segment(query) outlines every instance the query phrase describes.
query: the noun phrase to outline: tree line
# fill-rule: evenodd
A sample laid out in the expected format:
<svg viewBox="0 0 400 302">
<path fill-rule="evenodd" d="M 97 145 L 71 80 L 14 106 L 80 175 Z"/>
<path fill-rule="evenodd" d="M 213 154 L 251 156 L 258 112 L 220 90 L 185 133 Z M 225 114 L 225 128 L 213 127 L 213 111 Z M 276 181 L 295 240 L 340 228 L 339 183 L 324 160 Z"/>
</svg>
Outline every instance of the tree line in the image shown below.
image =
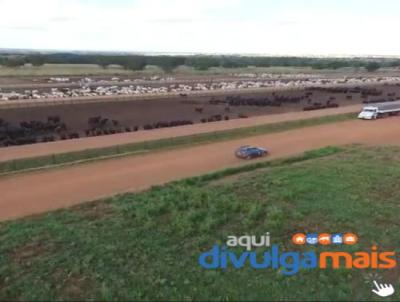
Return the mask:
<svg viewBox="0 0 400 302">
<path fill-rule="evenodd" d="M 213 67 L 236 68 L 252 66 L 257 67 L 310 67 L 314 69 L 336 69 L 348 67 L 353 68 L 364 68 L 370 71 L 374 71 L 380 68 L 387 67 L 400 67 L 400 59 L 381 59 L 359 58 L 323 58 L 301 57 L 271 57 L 261 56 L 207 55 L 184 56 L 182 55 L 173 56 L 161 55 L 110 55 L 86 54 L 66 53 L 54 53 L 52 54 L 36 54 L 14 55 L 10 54 L 0 56 L 0 64 L 9 67 L 18 67 L 28 63 L 34 66 L 40 66 L 44 64 L 95 64 L 105 68 L 111 65 L 119 65 L 128 70 L 138 71 L 143 70 L 146 66 L 151 65 L 157 66 L 166 72 L 170 72 L 179 66 L 185 65 L 193 68 L 197 70 L 207 70 Z"/>
</svg>

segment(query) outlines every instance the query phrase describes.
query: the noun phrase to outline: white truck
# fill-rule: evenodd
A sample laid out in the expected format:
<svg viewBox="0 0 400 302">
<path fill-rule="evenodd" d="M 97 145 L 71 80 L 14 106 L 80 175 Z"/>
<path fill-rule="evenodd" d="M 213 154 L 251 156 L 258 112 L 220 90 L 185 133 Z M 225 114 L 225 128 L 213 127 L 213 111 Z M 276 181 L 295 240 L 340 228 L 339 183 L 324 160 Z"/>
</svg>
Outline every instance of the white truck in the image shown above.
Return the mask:
<svg viewBox="0 0 400 302">
<path fill-rule="evenodd" d="M 363 107 L 362 111 L 359 113 L 358 118 L 361 119 L 370 120 L 391 115 L 395 115 L 400 114 L 400 100 L 397 100 L 397 101 L 381 103 L 370 104 L 370 105 Z"/>
</svg>

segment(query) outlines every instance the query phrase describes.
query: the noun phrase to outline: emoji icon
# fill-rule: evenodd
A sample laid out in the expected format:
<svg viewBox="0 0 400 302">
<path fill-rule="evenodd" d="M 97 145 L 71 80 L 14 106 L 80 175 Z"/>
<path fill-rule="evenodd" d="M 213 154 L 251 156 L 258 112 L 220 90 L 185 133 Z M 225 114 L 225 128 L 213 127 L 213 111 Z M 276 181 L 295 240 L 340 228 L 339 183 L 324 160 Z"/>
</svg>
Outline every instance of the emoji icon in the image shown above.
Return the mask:
<svg viewBox="0 0 400 302">
<path fill-rule="evenodd" d="M 292 240 L 293 243 L 297 245 L 302 245 L 306 243 L 306 237 L 305 235 L 301 233 L 296 233 L 298 234 L 293 235 Z"/>
<path fill-rule="evenodd" d="M 318 235 L 314 233 L 310 233 L 312 234 L 307 234 L 306 236 L 306 240 L 307 244 L 314 245 L 316 245 L 318 242 Z"/>
<path fill-rule="evenodd" d="M 343 238 L 342 234 L 332 234 L 331 239 L 332 244 L 342 244 L 343 242 Z"/>
<path fill-rule="evenodd" d="M 358 238 L 357 235 L 356 235 L 352 233 L 347 233 L 343 235 L 343 240 L 344 244 L 351 245 L 353 245 L 357 243 L 358 242 Z"/>
<path fill-rule="evenodd" d="M 395 291 L 392 285 L 390 284 L 378 284 L 375 280 L 373 281 L 376 288 L 376 290 L 374 289 L 371 291 L 373 292 L 379 296 L 382 297 L 387 297 L 393 294 Z"/>
<path fill-rule="evenodd" d="M 318 240 L 319 244 L 323 245 L 327 245 L 331 244 L 331 235 L 327 233 L 323 233 L 318 236 Z"/>
</svg>

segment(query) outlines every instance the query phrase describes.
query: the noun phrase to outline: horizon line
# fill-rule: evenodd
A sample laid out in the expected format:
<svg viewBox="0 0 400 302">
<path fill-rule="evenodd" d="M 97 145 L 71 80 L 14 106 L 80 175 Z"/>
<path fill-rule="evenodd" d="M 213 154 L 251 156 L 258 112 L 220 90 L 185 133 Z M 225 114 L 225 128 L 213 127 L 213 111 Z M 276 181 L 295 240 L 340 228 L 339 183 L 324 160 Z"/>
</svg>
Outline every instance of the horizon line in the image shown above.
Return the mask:
<svg viewBox="0 0 400 302">
<path fill-rule="evenodd" d="M 32 52 L 63 53 L 63 52 L 70 53 L 100 53 L 111 54 L 115 53 L 124 54 L 133 54 L 150 55 L 154 54 L 170 56 L 179 55 L 199 55 L 222 56 L 226 55 L 229 56 L 256 56 L 263 57 L 261 56 L 270 57 L 300 57 L 323 58 L 396 58 L 400 58 L 400 55 L 390 55 L 368 54 L 295 54 L 284 54 L 262 53 L 246 53 L 224 52 L 208 52 L 174 51 L 151 51 L 117 50 L 99 50 L 77 49 L 58 49 L 22 48 L 6 48 L 0 47 L 0 53 L 5 52 L 18 52 L 22 53 L 27 52 Z"/>
</svg>

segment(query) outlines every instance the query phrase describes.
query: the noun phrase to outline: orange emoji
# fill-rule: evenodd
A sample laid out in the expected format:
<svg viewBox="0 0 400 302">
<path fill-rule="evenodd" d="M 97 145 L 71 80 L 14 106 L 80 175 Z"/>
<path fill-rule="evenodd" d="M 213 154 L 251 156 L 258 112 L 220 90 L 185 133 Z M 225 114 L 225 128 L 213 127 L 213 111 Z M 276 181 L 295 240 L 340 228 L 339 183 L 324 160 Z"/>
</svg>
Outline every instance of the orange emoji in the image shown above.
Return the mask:
<svg viewBox="0 0 400 302">
<path fill-rule="evenodd" d="M 343 243 L 349 245 L 353 245 L 357 243 L 358 241 L 358 236 L 352 233 L 347 233 L 343 235 Z"/>
<path fill-rule="evenodd" d="M 318 236 L 318 240 L 319 244 L 323 245 L 327 245 L 331 244 L 331 235 L 327 233 L 322 233 Z"/>
<path fill-rule="evenodd" d="M 306 242 L 306 238 L 305 234 L 301 233 L 296 233 L 298 234 L 293 235 L 292 240 L 293 243 L 297 245 L 304 245 Z"/>
</svg>

